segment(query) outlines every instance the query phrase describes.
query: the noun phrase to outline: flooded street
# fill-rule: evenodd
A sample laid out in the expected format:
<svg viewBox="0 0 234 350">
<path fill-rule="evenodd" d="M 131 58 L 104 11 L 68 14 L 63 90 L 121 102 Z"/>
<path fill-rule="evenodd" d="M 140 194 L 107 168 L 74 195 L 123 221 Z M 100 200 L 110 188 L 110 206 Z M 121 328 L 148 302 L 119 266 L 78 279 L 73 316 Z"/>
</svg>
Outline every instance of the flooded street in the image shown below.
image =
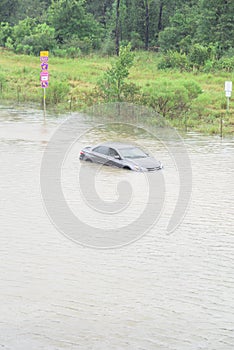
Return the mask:
<svg viewBox="0 0 234 350">
<path fill-rule="evenodd" d="M 41 193 L 40 180 L 41 162 L 48 142 L 56 129 L 70 115 L 57 117 L 49 115 L 44 123 L 42 111 L 9 108 L 0 106 L 0 209 L 1 235 L 0 295 L 1 303 L 0 330 L 0 350 L 60 350 L 64 349 L 99 350 L 234 350 L 234 281 L 233 277 L 234 257 L 233 253 L 234 243 L 234 139 L 203 136 L 192 133 L 182 134 L 191 163 L 193 176 L 190 201 L 184 219 L 173 233 L 168 234 L 166 229 L 178 195 L 178 177 L 176 166 L 167 149 L 153 138 L 121 132 L 120 139 L 137 142 L 155 155 L 164 165 L 161 175 L 165 180 L 166 192 L 162 211 L 154 225 L 146 232 L 142 229 L 133 240 L 123 241 L 123 245 L 112 249 L 96 249 L 90 244 L 81 244 L 57 229 L 45 209 Z M 71 148 L 63 163 L 62 174 L 62 185 L 65 198 L 72 212 L 95 228 L 121 228 L 137 219 L 142 210 L 142 203 L 147 203 L 147 180 L 143 174 L 107 167 L 103 167 L 97 171 L 96 184 L 98 194 L 106 201 L 119 197 L 116 189 L 120 180 L 131 182 L 133 189 L 130 208 L 110 217 L 100 212 L 94 215 L 83 199 L 78 187 L 77 171 L 83 166 L 87 174 L 98 167 L 94 164 L 81 165 L 78 157 L 80 149 L 87 145 L 115 139 L 119 132 L 107 129 L 93 129 L 90 123 L 90 133 L 81 133 L 87 122 L 77 113 L 81 136 Z"/>
</svg>

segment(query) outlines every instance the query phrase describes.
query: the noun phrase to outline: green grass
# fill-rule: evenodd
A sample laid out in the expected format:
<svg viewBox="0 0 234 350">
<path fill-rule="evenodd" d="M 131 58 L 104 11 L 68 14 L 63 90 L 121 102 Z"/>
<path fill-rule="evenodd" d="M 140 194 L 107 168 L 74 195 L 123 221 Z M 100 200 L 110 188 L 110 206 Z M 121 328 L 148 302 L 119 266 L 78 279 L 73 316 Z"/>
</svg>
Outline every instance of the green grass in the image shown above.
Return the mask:
<svg viewBox="0 0 234 350">
<path fill-rule="evenodd" d="M 156 82 L 166 80 L 175 82 L 181 80 L 195 81 L 199 84 L 203 91 L 192 103 L 191 109 L 187 115 L 169 121 L 173 126 L 211 134 L 218 134 L 220 129 L 220 115 L 225 119 L 224 130 L 225 134 L 233 135 L 234 131 L 234 108 L 232 100 L 230 100 L 230 109 L 228 115 L 226 112 L 226 99 L 224 91 L 224 84 L 227 79 L 233 81 L 233 73 L 223 72 L 209 73 L 187 72 L 181 72 L 174 70 L 158 70 L 157 66 L 161 56 L 157 53 L 147 52 L 137 52 L 135 58 L 134 65 L 130 71 L 129 80 L 139 86 L 145 92 L 150 91 Z M 98 103 L 93 93 L 97 82 L 102 75 L 116 58 L 114 57 L 102 57 L 95 54 L 75 59 L 60 58 L 49 56 L 49 68 L 50 80 L 47 94 L 50 95 L 49 89 L 56 85 L 60 84 L 59 89 L 64 100 L 56 106 L 59 110 L 71 108 L 78 111 L 88 105 Z M 42 91 L 39 80 L 40 72 L 40 61 L 39 57 L 28 56 L 24 55 L 16 55 L 9 51 L 5 50 L 0 50 L 0 100 L 5 101 L 32 102 L 41 105 L 42 97 Z M 48 99 L 49 107 L 53 105 L 53 98 L 50 102 Z M 67 83 L 70 88 L 69 93 L 67 93 Z M 65 96 L 63 93 L 63 83 L 64 87 Z M 67 102 L 72 99 L 72 104 Z"/>
</svg>

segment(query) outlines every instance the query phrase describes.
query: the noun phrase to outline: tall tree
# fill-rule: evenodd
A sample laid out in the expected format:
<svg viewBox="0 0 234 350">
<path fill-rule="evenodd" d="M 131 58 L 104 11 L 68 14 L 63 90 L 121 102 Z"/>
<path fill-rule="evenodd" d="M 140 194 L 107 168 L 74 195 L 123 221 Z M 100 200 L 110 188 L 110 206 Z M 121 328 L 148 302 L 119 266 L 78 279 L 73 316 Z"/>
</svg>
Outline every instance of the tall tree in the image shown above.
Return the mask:
<svg viewBox="0 0 234 350">
<path fill-rule="evenodd" d="M 18 0 L 1 0 L 0 3 L 0 22 L 7 22 L 13 24 L 15 23 L 15 18 L 14 18 L 17 12 L 18 6 Z"/>
<path fill-rule="evenodd" d="M 115 36 L 115 45 L 116 55 L 119 56 L 119 52 L 120 38 L 120 1 L 122 0 L 116 0 L 116 19 Z"/>
<path fill-rule="evenodd" d="M 95 19 L 106 28 L 107 28 L 107 23 L 109 19 L 111 10 L 114 2 L 114 0 L 86 0 L 86 8 L 89 13 L 92 13 Z"/>
<path fill-rule="evenodd" d="M 210 44 L 208 43 L 218 44 L 219 49 L 221 53 L 229 48 L 234 47 L 234 20 L 233 22 L 234 14 L 234 0 L 208 0 L 210 1 L 201 0 L 201 5 L 200 10 L 202 15 L 201 15 L 198 29 L 197 34 L 197 41 L 198 41 L 204 44 Z"/>
<path fill-rule="evenodd" d="M 184 6 L 182 8 L 178 7 L 175 11 L 174 15 L 170 17 L 169 23 L 159 35 L 159 43 L 162 50 L 173 50 L 182 51 L 187 53 L 191 45 L 194 41 L 199 21 L 199 9 L 198 4 L 194 4 L 194 0 L 187 1 L 185 0 Z"/>
<path fill-rule="evenodd" d="M 48 19 L 49 23 L 55 28 L 57 41 L 61 44 L 68 41 L 72 38 L 70 37 L 75 37 L 81 40 L 87 39 L 91 40 L 97 40 L 100 35 L 100 27 L 97 21 L 93 18 L 92 14 L 86 12 L 84 0 L 52 0 L 52 3 L 49 9 L 48 14 Z"/>
<path fill-rule="evenodd" d="M 146 0 L 144 1 L 145 7 L 145 49 L 148 50 L 149 46 L 149 1 L 151 0 Z"/>
</svg>

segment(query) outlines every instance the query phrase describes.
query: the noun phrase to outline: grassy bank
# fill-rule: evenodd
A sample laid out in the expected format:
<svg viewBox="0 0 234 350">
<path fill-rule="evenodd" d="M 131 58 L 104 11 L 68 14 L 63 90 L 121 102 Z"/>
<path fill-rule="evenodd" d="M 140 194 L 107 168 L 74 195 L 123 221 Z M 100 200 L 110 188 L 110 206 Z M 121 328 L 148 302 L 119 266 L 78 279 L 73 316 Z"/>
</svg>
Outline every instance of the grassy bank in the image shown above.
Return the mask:
<svg viewBox="0 0 234 350">
<path fill-rule="evenodd" d="M 224 91 L 224 84 L 226 80 L 233 80 L 233 72 L 200 73 L 196 72 L 185 72 L 158 70 L 157 66 L 159 58 L 158 54 L 149 52 L 150 53 L 136 53 L 134 65 L 130 71 L 129 80 L 139 86 L 143 92 L 147 92 L 154 86 L 155 82 L 165 81 L 174 82 L 181 80 L 192 81 L 198 83 L 203 92 L 191 103 L 190 110 L 185 114 L 169 120 L 172 126 L 182 129 L 191 130 L 209 134 L 220 134 L 220 120 L 223 119 L 223 131 L 224 135 L 230 135 L 234 133 L 234 107 L 231 99 L 230 104 L 229 112 L 226 111 L 227 103 Z M 54 108 L 59 111 L 74 110 L 80 110 L 85 107 L 93 104 L 98 103 L 98 97 L 94 92 L 97 81 L 115 59 L 114 57 L 106 58 L 93 55 L 92 56 L 82 57 L 78 59 L 66 59 L 49 57 L 49 68 L 50 78 L 49 87 L 46 91 L 47 97 L 47 108 Z M 35 103 L 40 107 L 42 103 L 43 90 L 40 86 L 39 76 L 40 74 L 40 62 L 39 57 L 16 55 L 8 51 L 1 50 L 0 53 L 0 97 L 1 101 L 12 101 L 22 103 Z"/>
</svg>

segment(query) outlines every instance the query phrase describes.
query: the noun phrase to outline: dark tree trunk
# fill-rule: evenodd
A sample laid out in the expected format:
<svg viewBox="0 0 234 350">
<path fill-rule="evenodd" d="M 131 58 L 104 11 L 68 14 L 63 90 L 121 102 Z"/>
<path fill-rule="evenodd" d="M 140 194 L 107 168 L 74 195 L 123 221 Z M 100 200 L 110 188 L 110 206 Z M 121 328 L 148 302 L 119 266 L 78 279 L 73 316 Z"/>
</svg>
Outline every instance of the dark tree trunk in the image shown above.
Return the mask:
<svg viewBox="0 0 234 350">
<path fill-rule="evenodd" d="M 162 29 L 162 21 L 163 7 L 163 1 L 160 1 L 159 15 L 158 22 L 158 31 L 159 33 Z"/>
<path fill-rule="evenodd" d="M 120 1 L 122 0 L 117 0 L 116 3 L 116 22 L 115 39 L 115 43 L 116 55 L 119 56 L 119 50 L 120 34 L 120 24 L 119 15 Z"/>
<path fill-rule="evenodd" d="M 148 50 L 149 46 L 149 4 L 148 0 L 145 0 L 145 49 Z"/>
</svg>

